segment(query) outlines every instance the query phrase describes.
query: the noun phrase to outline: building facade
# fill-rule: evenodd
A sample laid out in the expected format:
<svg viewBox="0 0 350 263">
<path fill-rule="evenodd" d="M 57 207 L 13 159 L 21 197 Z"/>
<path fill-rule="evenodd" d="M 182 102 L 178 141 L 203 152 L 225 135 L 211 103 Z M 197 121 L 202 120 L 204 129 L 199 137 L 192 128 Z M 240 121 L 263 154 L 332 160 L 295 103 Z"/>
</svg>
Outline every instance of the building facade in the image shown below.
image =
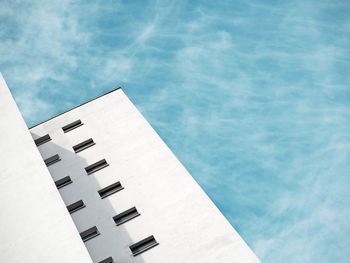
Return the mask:
<svg viewBox="0 0 350 263">
<path fill-rule="evenodd" d="M 0 184 L 7 191 L 7 183 L 15 188 L 18 180 L 30 198 L 36 198 L 39 205 L 37 210 L 30 212 L 33 201 L 27 200 L 20 202 L 16 199 L 10 201 L 6 191 L 0 195 L 0 204 L 15 214 L 16 206 L 31 213 L 33 223 L 13 236 L 7 229 L 13 218 L 5 216 L 0 225 L 1 231 L 9 232 L 6 242 L 19 242 L 27 230 L 32 230 L 28 240 L 24 241 L 21 247 L 0 243 L 0 251 L 8 251 L 5 262 L 20 262 L 13 254 L 22 249 L 32 250 L 31 245 L 42 247 L 42 254 L 51 254 L 53 248 L 57 254 L 67 253 L 64 260 L 50 260 L 50 262 L 80 262 L 161 263 L 198 262 L 203 263 L 260 262 L 254 254 L 217 208 L 126 96 L 121 89 L 117 89 L 32 127 L 28 130 L 3 80 L 1 81 L 0 94 L 6 93 L 6 97 L 0 96 L 1 106 L 4 99 L 11 107 L 0 106 L 1 116 L 7 112 L 6 123 L 14 114 L 18 120 L 10 127 L 17 130 L 15 134 L 10 131 L 8 126 L 1 127 L 1 131 L 5 130 L 10 140 L 1 141 L 1 151 L 7 159 L 7 152 L 11 152 L 11 162 L 17 164 L 15 172 L 8 167 L 1 173 Z M 44 233 L 48 231 L 54 232 L 46 236 L 48 243 L 37 240 L 36 231 Z M 45 260 L 25 260 L 21 262 L 49 262 Z M 32 180 L 33 173 L 38 177 L 37 181 Z M 29 170 L 34 166 L 39 166 L 34 171 Z M 25 159 L 30 155 L 33 160 L 29 160 Z M 27 141 L 25 146 L 21 140 Z M 13 149 L 21 149 L 20 153 Z"/>
</svg>

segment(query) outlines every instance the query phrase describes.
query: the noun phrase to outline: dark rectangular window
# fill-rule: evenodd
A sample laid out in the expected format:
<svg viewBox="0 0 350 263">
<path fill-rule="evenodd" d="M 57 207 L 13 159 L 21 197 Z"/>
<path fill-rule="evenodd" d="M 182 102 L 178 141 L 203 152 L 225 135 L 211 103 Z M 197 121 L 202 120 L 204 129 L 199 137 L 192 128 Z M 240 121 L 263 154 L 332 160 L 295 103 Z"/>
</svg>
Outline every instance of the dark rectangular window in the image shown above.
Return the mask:
<svg viewBox="0 0 350 263">
<path fill-rule="evenodd" d="M 134 257 L 158 245 L 159 244 L 152 235 L 130 246 L 130 250 L 132 251 Z"/>
<path fill-rule="evenodd" d="M 80 235 L 83 241 L 85 242 L 99 235 L 100 234 L 96 226 L 95 226 L 93 227 L 92 227 L 80 233 Z"/>
<path fill-rule="evenodd" d="M 47 142 L 51 140 L 51 138 L 48 133 L 47 135 L 45 135 L 35 140 L 34 141 L 37 146 L 38 146 Z"/>
<path fill-rule="evenodd" d="M 49 166 L 61 160 L 58 154 L 55 155 L 50 157 L 44 160 L 44 161 L 47 167 L 48 166 Z"/>
<path fill-rule="evenodd" d="M 59 189 L 71 183 L 72 183 L 72 181 L 70 177 L 68 176 L 65 177 L 56 181 L 55 183 L 57 188 Z"/>
<path fill-rule="evenodd" d="M 62 129 L 64 132 L 65 133 L 66 133 L 78 127 L 83 125 L 84 124 L 80 121 L 82 120 L 78 120 L 76 121 L 75 121 L 69 124 L 62 127 Z"/>
<path fill-rule="evenodd" d="M 97 263 L 114 263 L 114 261 L 112 257 L 108 257 L 110 258 L 107 258 Z"/>
<path fill-rule="evenodd" d="M 85 205 L 83 201 L 81 200 L 80 200 L 76 202 L 67 206 L 67 208 L 70 214 L 71 213 L 75 212 L 85 207 Z"/>
<path fill-rule="evenodd" d="M 90 174 L 102 169 L 108 166 L 108 164 L 105 159 L 103 159 L 99 161 L 91 165 L 90 165 L 87 167 L 85 169 L 88 175 L 89 174 Z"/>
<path fill-rule="evenodd" d="M 75 152 L 76 153 L 80 152 L 94 145 L 95 145 L 95 143 L 91 137 L 90 139 L 86 140 L 81 143 L 77 144 L 78 145 L 73 146 L 73 149 Z"/>
<path fill-rule="evenodd" d="M 119 183 L 121 182 L 117 182 L 113 184 L 99 190 L 98 192 L 102 199 L 107 197 L 125 188 Z"/>
<path fill-rule="evenodd" d="M 116 225 L 120 225 L 140 215 L 135 207 L 133 207 L 113 217 L 114 222 L 115 220 Z"/>
</svg>

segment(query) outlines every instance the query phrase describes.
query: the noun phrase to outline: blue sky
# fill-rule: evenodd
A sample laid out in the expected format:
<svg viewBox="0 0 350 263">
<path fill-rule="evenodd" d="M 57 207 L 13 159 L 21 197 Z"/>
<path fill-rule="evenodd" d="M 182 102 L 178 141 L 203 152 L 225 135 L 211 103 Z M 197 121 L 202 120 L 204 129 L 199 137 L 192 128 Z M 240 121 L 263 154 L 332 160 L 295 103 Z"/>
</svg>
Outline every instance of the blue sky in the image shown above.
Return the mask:
<svg viewBox="0 0 350 263">
<path fill-rule="evenodd" d="M 0 0 L 0 68 L 29 126 L 120 85 L 126 93 L 188 169 L 232 224 L 264 263 L 296 262 L 304 263 L 349 262 L 350 254 L 350 53 L 350 1 L 297 0 L 293 1 L 86 1 L 61 0 L 10 1 Z"/>
</svg>

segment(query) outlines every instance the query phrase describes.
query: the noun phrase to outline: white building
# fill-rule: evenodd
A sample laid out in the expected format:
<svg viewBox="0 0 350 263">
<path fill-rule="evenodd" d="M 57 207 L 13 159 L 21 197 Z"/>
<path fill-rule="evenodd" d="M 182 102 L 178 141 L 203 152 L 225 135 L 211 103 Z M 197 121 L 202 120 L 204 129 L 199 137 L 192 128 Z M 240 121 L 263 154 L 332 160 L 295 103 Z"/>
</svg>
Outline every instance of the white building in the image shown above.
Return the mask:
<svg viewBox="0 0 350 263">
<path fill-rule="evenodd" d="M 242 239 L 122 91 L 117 89 L 76 107 L 28 129 L 2 77 L 0 75 L 0 155 L 2 162 L 0 169 L 0 207 L 2 212 L 0 219 L 0 262 L 85 262 L 156 263 L 249 263 L 260 262 Z"/>
</svg>

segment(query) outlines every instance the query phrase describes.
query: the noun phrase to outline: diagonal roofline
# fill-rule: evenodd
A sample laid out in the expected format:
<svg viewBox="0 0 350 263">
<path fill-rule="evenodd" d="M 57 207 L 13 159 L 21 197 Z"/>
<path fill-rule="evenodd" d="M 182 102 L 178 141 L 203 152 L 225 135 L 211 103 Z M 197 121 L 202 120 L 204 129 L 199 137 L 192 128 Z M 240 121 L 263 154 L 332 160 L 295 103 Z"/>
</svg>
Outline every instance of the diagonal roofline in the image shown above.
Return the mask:
<svg viewBox="0 0 350 263">
<path fill-rule="evenodd" d="M 115 88 L 98 96 L 91 99 L 78 105 L 71 108 L 65 111 L 55 115 L 52 117 L 48 119 L 38 123 L 30 127 L 27 128 L 30 129 L 31 129 L 42 124 L 59 116 L 77 108 L 90 102 L 106 95 L 113 92 L 118 90 L 122 88 L 120 87 L 116 88 Z"/>
</svg>

